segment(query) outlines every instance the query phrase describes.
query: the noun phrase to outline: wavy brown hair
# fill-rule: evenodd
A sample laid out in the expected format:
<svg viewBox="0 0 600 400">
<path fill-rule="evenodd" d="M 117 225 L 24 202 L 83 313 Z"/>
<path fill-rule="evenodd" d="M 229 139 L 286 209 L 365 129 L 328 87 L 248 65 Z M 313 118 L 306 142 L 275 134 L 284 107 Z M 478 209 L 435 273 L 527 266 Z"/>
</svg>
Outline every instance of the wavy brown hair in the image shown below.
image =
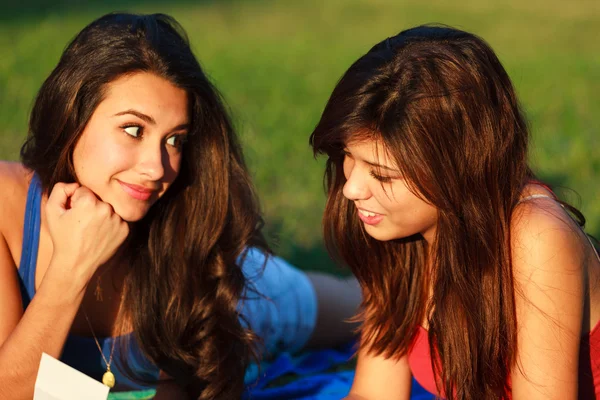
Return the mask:
<svg viewBox="0 0 600 400">
<path fill-rule="evenodd" d="M 328 155 L 325 174 L 328 197 L 323 222 L 327 247 L 335 259 L 350 266 L 364 289 L 362 343 L 371 343 L 370 352 L 398 359 L 408 353 L 421 323 L 426 320 L 429 327 L 429 342 L 438 389 L 456 399 L 494 399 L 509 396 L 508 376 L 516 361 L 517 335 L 514 287 L 510 243 L 510 219 L 524 186 L 534 176 L 527 164 L 528 128 L 509 77 L 491 48 L 480 37 L 445 26 L 419 26 L 382 41 L 354 63 L 338 82 L 310 139 L 315 153 Z M 357 218 L 354 204 L 343 196 L 343 149 L 347 142 L 360 139 L 378 139 L 394 158 L 413 193 L 438 209 L 438 221 L 434 243 L 428 245 L 421 235 L 381 243 L 368 235 Z"/>
<path fill-rule="evenodd" d="M 238 303 L 247 284 L 240 266 L 248 246 L 268 250 L 260 231 L 262 224 L 259 208 L 234 130 L 219 94 L 206 77 L 191 50 L 185 32 L 173 18 L 160 14 L 149 15 L 109 14 L 91 23 L 78 34 L 65 50 L 57 66 L 40 88 L 31 115 L 29 136 L 21 151 L 23 164 L 38 174 L 46 193 L 58 182 L 76 182 L 72 161 L 73 149 L 94 111 L 103 98 L 108 84 L 123 75 L 142 71 L 156 74 L 187 92 L 191 125 L 183 151 L 181 169 L 174 183 L 143 219 L 134 225 L 128 241 L 131 262 L 125 282 L 121 314 L 131 321 L 139 346 L 150 360 L 183 385 L 191 399 L 239 399 L 243 391 L 243 376 L 253 350 L 254 335 L 239 322 Z"/>
</svg>

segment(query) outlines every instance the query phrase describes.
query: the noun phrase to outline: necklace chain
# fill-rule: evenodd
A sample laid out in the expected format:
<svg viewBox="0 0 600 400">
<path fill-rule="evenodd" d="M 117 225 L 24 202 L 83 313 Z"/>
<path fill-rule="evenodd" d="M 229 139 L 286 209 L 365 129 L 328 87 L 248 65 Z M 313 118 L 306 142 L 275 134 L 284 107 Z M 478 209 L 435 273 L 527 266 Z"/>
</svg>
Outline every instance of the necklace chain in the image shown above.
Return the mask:
<svg viewBox="0 0 600 400">
<path fill-rule="evenodd" d="M 104 361 L 106 365 L 107 371 L 110 372 L 110 366 L 112 362 L 114 350 L 115 346 L 116 338 L 112 338 L 112 343 L 110 355 L 108 362 L 100 345 L 90 321 L 87 314 L 85 310 L 82 305 L 82 311 L 90 329 L 96 344 Z"/>
<path fill-rule="evenodd" d="M 111 338 L 112 344 L 109 359 L 107 360 L 91 323 L 87 313 L 84 307 L 81 303 L 81 309 L 83 313 L 91 332 L 95 342 L 98 349 L 106 366 L 106 371 L 102 377 L 102 383 L 112 389 L 115 385 L 115 377 L 110 368 L 111 364 L 113 360 L 114 351 L 117 338 Z M 96 287 L 96 300 L 102 301 L 102 289 L 100 285 L 100 279 L 104 272 L 97 278 Z M 121 292 L 121 300 L 119 304 L 118 315 L 120 315 L 124 292 Z"/>
</svg>

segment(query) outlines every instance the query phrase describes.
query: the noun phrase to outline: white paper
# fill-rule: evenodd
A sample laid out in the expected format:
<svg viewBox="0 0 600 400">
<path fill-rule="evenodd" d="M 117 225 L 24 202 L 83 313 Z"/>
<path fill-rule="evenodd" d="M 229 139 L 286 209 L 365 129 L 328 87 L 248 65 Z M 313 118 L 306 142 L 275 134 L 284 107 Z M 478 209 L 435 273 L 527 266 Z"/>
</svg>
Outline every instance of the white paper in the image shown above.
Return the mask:
<svg viewBox="0 0 600 400">
<path fill-rule="evenodd" d="M 109 391 L 108 387 L 47 354 L 43 352 L 34 389 L 34 400 L 107 400 Z"/>
</svg>

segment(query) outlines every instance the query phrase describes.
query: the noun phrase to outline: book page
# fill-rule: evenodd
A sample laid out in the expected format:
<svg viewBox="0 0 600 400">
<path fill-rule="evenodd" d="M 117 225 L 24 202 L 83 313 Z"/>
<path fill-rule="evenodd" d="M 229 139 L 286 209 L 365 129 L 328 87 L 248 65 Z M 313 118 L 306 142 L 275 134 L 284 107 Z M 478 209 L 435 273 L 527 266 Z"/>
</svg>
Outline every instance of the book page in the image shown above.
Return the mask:
<svg viewBox="0 0 600 400">
<path fill-rule="evenodd" d="M 34 400 L 107 400 L 110 388 L 101 383 L 43 352 L 35 385 Z"/>
</svg>

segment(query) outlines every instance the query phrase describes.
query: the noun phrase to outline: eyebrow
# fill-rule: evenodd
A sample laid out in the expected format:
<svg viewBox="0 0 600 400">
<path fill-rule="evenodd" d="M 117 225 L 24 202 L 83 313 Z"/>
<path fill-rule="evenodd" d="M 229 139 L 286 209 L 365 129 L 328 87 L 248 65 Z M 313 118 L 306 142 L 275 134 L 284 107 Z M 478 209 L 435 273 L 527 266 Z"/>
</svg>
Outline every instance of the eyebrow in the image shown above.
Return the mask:
<svg viewBox="0 0 600 400">
<path fill-rule="evenodd" d="M 128 110 L 124 111 L 115 114 L 114 116 L 120 116 L 130 114 L 135 116 L 141 119 L 150 124 L 156 125 L 156 122 L 152 117 L 135 110 L 131 109 Z"/>
<path fill-rule="evenodd" d="M 364 162 L 367 164 L 375 168 L 385 169 L 386 170 L 398 173 L 400 173 L 400 171 L 391 167 L 379 164 L 376 163 L 368 160 L 362 159 L 360 160 Z"/>
<path fill-rule="evenodd" d="M 367 160 L 364 160 L 362 161 L 369 165 L 376 168 L 379 168 L 387 170 L 394 172 L 399 173 L 400 171 L 396 169 L 383 165 L 378 164 Z"/>
<path fill-rule="evenodd" d="M 400 170 L 387 166 L 379 164 L 378 163 L 361 158 L 361 162 L 362 161 L 372 167 L 386 170 L 398 174 L 403 174 Z M 345 148 L 344 146 L 343 152 L 350 155 L 354 157 L 349 151 L 346 146 Z"/>
<path fill-rule="evenodd" d="M 133 115 L 141 119 L 150 124 L 155 125 L 156 125 L 156 121 L 150 116 L 140 112 L 133 109 L 128 109 L 130 110 L 123 111 L 115 114 L 114 116 Z M 189 129 L 190 125 L 189 123 L 185 123 L 177 126 L 173 129 L 171 130 L 174 131 L 186 129 Z"/>
</svg>

